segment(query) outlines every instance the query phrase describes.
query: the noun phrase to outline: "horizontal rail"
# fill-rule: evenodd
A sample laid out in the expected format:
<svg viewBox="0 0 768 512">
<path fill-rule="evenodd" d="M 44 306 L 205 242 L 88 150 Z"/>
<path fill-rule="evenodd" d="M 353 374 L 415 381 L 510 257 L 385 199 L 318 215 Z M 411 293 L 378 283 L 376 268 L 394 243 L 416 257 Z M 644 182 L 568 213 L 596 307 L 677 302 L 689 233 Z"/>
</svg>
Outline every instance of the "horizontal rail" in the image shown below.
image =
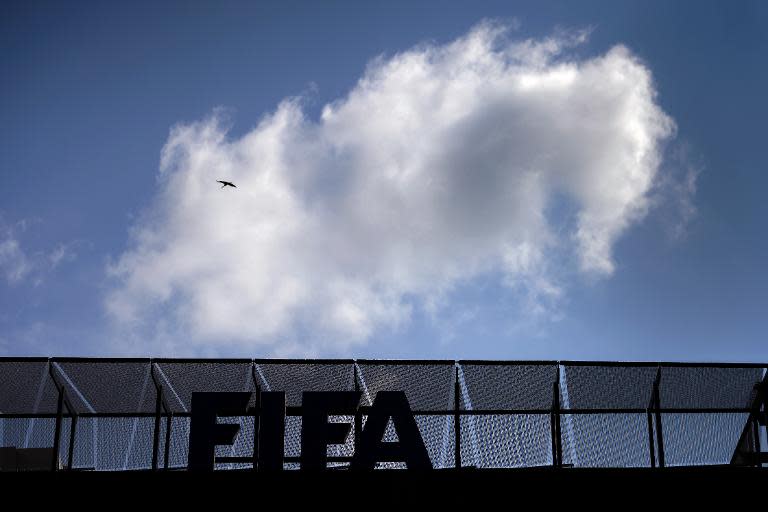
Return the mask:
<svg viewBox="0 0 768 512">
<path fill-rule="evenodd" d="M 308 358 L 304 359 L 268 358 L 181 358 L 91 357 L 68 356 L 64 357 L 24 357 L 2 356 L 0 362 L 18 362 L 22 363 L 43 362 L 78 363 L 185 363 L 212 364 L 218 363 L 263 364 L 349 364 L 390 365 L 453 365 L 457 364 L 499 366 L 539 365 L 586 366 L 621 367 L 660 367 L 664 368 L 687 367 L 728 368 L 768 368 L 768 362 L 703 362 L 681 361 L 677 362 L 661 361 L 605 361 L 583 360 L 484 360 L 404 359 L 368 359 Z"/>
<path fill-rule="evenodd" d="M 513 415 L 547 415 L 551 413 L 551 409 L 489 409 L 487 410 L 413 410 L 412 413 L 417 416 L 452 416 L 456 414 L 464 416 Z M 749 408 L 661 408 L 659 412 L 670 414 L 718 414 L 749 413 L 753 411 Z M 647 414 L 647 408 L 629 408 L 617 409 L 595 408 L 585 408 L 581 409 L 560 409 L 560 414 L 566 415 L 591 414 Z M 140 413 L 100 413 L 77 413 L 77 418 L 154 418 L 157 414 L 148 412 Z M 19 419 L 56 418 L 56 413 L 0 413 L 0 418 Z M 286 416 L 297 417 L 302 416 L 302 407 L 286 407 Z M 191 412 L 162 412 L 160 417 L 191 417 Z M 363 416 L 371 410 L 370 406 L 360 407 Z M 232 418 L 250 417 L 254 414 L 244 414 L 237 416 L 221 416 Z M 63 418 L 71 418 L 73 414 L 63 413 Z M 340 417 L 353 415 L 333 415 Z"/>
<path fill-rule="evenodd" d="M 563 366 L 593 366 L 616 367 L 641 367 L 684 368 L 691 367 L 714 368 L 767 368 L 768 364 L 764 363 L 746 362 L 747 363 L 735 362 L 663 362 L 641 361 L 586 361 L 562 360 L 557 363 Z"/>
<path fill-rule="evenodd" d="M 222 456 L 214 458 L 216 463 L 236 463 L 253 465 L 253 457 Z M 346 462 L 348 463 L 352 461 L 352 456 L 327 456 L 327 462 Z M 302 459 L 298 456 L 283 456 L 283 462 L 288 463 L 300 463 Z"/>
</svg>

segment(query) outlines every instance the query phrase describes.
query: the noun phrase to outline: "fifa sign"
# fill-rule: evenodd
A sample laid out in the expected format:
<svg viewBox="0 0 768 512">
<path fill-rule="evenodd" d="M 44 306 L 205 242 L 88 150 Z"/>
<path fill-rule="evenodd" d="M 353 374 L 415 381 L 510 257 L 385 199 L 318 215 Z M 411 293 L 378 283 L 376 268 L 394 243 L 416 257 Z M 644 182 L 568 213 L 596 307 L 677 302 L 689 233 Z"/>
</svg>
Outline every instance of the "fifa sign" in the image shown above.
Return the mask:
<svg viewBox="0 0 768 512">
<path fill-rule="evenodd" d="M 365 411 L 366 422 L 357 435 L 350 468 L 357 471 L 373 470 L 378 462 L 402 462 L 411 470 L 432 470 L 431 462 L 405 393 L 401 391 L 379 391 L 372 406 Z M 327 445 L 344 444 L 354 424 L 348 422 L 331 422 L 330 417 L 360 417 L 359 407 L 361 391 L 325 391 L 321 392 L 302 392 L 300 466 L 302 470 L 322 470 L 327 467 Z M 252 394 L 248 392 L 199 392 L 192 395 L 188 466 L 191 471 L 209 471 L 214 469 L 216 446 L 233 444 L 240 428 L 238 424 L 217 422 L 219 417 L 253 416 L 254 412 L 248 407 Z M 278 471 L 283 469 L 286 404 L 284 392 L 260 392 L 256 406 L 254 444 L 254 458 L 260 471 Z M 393 442 L 382 441 L 390 419 L 399 439 Z"/>
</svg>

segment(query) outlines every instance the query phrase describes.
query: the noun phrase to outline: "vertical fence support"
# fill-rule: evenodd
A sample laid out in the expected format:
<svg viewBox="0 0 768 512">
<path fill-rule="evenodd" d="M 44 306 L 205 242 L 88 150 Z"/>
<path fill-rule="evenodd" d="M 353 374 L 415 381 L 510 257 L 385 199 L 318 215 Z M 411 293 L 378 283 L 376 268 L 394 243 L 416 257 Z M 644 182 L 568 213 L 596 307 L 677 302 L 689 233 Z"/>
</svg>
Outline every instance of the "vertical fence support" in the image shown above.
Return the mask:
<svg viewBox="0 0 768 512">
<path fill-rule="evenodd" d="M 251 370 L 252 381 L 253 381 L 255 397 L 253 413 L 254 417 L 253 431 L 253 455 L 252 457 L 253 471 L 257 471 L 258 467 L 259 453 L 259 444 L 261 397 L 261 388 L 258 382 L 256 371 L 255 363 L 252 363 Z"/>
<path fill-rule="evenodd" d="M 754 449 L 755 453 L 761 453 L 760 434 L 760 426 L 758 418 L 753 418 L 753 429 L 754 445 Z M 757 458 L 755 462 L 755 466 L 760 467 L 762 466 L 762 462 Z"/>
<path fill-rule="evenodd" d="M 362 429 L 362 414 L 360 410 L 360 405 L 358 402 L 354 418 L 354 454 L 357 454 L 359 449 Z M 355 392 L 360 392 L 360 386 L 357 363 L 356 365 L 356 361 L 353 365 L 354 388 Z"/>
<path fill-rule="evenodd" d="M 70 431 L 70 435 L 68 451 L 67 470 L 71 470 L 73 465 L 74 449 L 76 434 L 76 430 L 78 417 L 73 411 L 71 420 Z M 98 419 L 94 418 L 94 422 Z"/>
<path fill-rule="evenodd" d="M 659 367 L 654 381 L 653 390 L 653 396 L 655 415 L 655 421 L 658 455 L 658 461 L 659 467 L 665 467 L 665 461 L 663 436 L 661 412 L 660 393 L 661 367 Z"/>
<path fill-rule="evenodd" d="M 459 372 L 459 368 L 457 365 L 455 369 L 454 396 L 454 430 L 455 444 L 454 448 L 455 466 L 456 470 L 462 468 L 461 453 L 461 433 L 460 394 Z"/>
<path fill-rule="evenodd" d="M 169 456 L 171 440 L 171 434 L 173 415 L 170 411 L 165 411 L 167 412 L 166 421 L 165 441 L 164 448 L 164 462 L 163 467 L 166 471 L 169 467 Z"/>
<path fill-rule="evenodd" d="M 65 388 L 55 377 L 53 365 L 49 363 L 48 369 L 50 377 L 58 393 L 56 418 L 54 434 L 54 440 L 51 471 L 58 471 L 59 467 L 59 454 L 61 447 L 61 433 L 64 414 L 64 407 L 66 407 L 68 414 L 72 419 L 70 438 L 70 444 L 67 451 L 70 455 L 70 459 L 73 451 L 74 443 L 73 433 L 76 419 L 76 411 L 67 397 Z M 71 461 L 68 464 L 71 469 Z"/>
<path fill-rule="evenodd" d="M 61 430 L 63 416 L 64 394 L 64 390 L 59 387 L 58 389 L 57 412 L 55 425 L 53 450 L 51 471 L 57 471 L 60 446 Z"/>
<path fill-rule="evenodd" d="M 758 409 L 755 418 L 754 428 L 755 434 L 755 447 L 758 454 L 756 464 L 759 467 L 763 467 L 763 462 L 760 458 L 761 449 L 760 444 L 760 427 L 762 424 L 765 428 L 767 440 L 768 438 L 768 372 L 758 386 L 758 392 L 762 399 L 763 410 L 761 414 L 760 409 L 760 405 L 759 401 L 757 407 Z"/>
<path fill-rule="evenodd" d="M 154 364 L 150 363 L 151 367 L 150 368 L 151 375 L 156 391 L 156 399 L 155 416 L 153 438 L 152 461 L 152 470 L 155 471 L 158 469 L 158 459 L 160 434 L 161 412 L 163 397 L 163 388 L 157 381 L 154 374 Z"/>
<path fill-rule="evenodd" d="M 559 382 L 556 385 L 557 395 L 555 403 L 556 409 L 556 424 L 557 438 L 556 451 L 558 460 L 558 464 L 561 468 L 563 464 L 562 449 L 562 441 L 561 424 L 560 405 Z"/>
<path fill-rule="evenodd" d="M 161 413 L 161 396 L 162 390 L 158 390 L 158 394 L 156 402 L 155 419 L 154 426 L 153 441 L 152 464 L 152 470 L 157 470 L 158 468 L 159 443 L 160 437 Z"/>
<path fill-rule="evenodd" d="M 760 408 L 765 405 L 765 400 L 766 382 L 768 382 L 768 374 L 760 381 L 755 384 L 749 405 L 749 416 L 738 440 L 730 461 L 730 465 L 762 467 L 763 462 L 760 458 L 766 455 L 761 453 L 761 442 L 760 438 L 761 432 L 760 426 L 765 424 L 765 417 Z"/>
<path fill-rule="evenodd" d="M 646 410 L 648 426 L 648 439 L 649 445 L 650 467 L 655 469 L 656 465 L 655 450 L 654 440 L 653 417 L 651 412 L 652 408 L 652 400 L 647 410 Z"/>
<path fill-rule="evenodd" d="M 551 415 L 552 458 L 553 466 L 558 468 L 562 466 L 562 448 L 561 441 L 560 408 L 559 370 L 558 366 L 556 379 L 553 383 L 553 393 Z"/>
</svg>

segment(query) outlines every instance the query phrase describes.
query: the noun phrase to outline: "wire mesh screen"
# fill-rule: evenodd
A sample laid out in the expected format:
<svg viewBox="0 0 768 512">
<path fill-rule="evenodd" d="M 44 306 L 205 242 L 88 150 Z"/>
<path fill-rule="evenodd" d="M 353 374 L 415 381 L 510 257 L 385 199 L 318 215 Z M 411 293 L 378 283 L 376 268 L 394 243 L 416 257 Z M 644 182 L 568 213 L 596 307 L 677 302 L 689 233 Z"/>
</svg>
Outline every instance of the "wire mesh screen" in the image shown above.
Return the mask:
<svg viewBox="0 0 768 512">
<path fill-rule="evenodd" d="M 155 408 L 155 389 L 150 377 L 150 369 L 149 360 L 132 362 L 69 362 L 65 361 L 52 363 L 55 371 L 61 382 L 67 389 L 67 394 L 75 408 L 80 412 L 103 413 L 124 413 L 129 412 L 153 413 Z"/>
<path fill-rule="evenodd" d="M 175 416 L 169 419 L 164 417 L 160 425 L 161 450 L 158 454 L 159 466 L 171 469 L 181 469 L 186 468 L 188 460 L 188 448 L 190 424 L 190 417 L 183 417 Z M 165 456 L 166 452 L 168 455 L 167 460 Z M 170 435 L 168 433 L 170 426 Z M 166 446 L 166 439 L 168 442 Z"/>
<path fill-rule="evenodd" d="M 48 374 L 49 370 L 49 364 L 47 360 L 18 361 L 7 360 L 0 362 L 0 413 L 13 414 L 36 413 L 52 413 L 56 411 L 57 395 Z"/>
<path fill-rule="evenodd" d="M 348 362 L 330 363 L 307 362 L 303 363 L 265 362 L 257 362 L 255 367 L 262 391 L 284 391 L 286 395 L 286 405 L 290 407 L 300 406 L 303 391 L 350 391 L 355 389 L 353 361 Z"/>
<path fill-rule="evenodd" d="M 362 400 L 365 405 L 372 405 L 377 393 L 381 391 L 404 391 L 412 410 L 431 411 L 450 411 L 453 407 L 453 390 L 455 367 L 453 362 L 441 363 L 416 363 L 412 364 L 402 363 L 383 363 L 365 361 L 358 363 L 360 383 L 363 394 Z"/>
<path fill-rule="evenodd" d="M 514 414 L 487 414 L 462 417 L 462 460 L 465 465 L 481 468 L 505 468 L 542 466 L 552 464 L 550 425 L 549 414 L 522 414 L 518 412 Z M 557 379 L 557 363 L 518 364 L 514 365 L 461 362 L 459 375 L 461 406 L 463 410 L 484 411 L 515 410 L 538 410 L 547 411 L 552 407 L 553 385 Z"/>
<path fill-rule="evenodd" d="M 553 384 L 557 378 L 557 365 L 553 363 L 547 364 L 534 364 L 498 365 L 462 363 L 460 375 L 464 389 L 462 395 L 461 405 L 463 409 L 486 410 L 509 409 L 532 409 L 549 410 L 552 404 Z"/>
<path fill-rule="evenodd" d="M 360 386 L 363 395 L 361 400 L 364 405 L 373 405 L 378 391 L 403 391 L 413 411 L 442 411 L 450 413 L 454 406 L 455 366 L 454 362 L 417 364 L 395 363 L 383 363 L 364 361 L 358 363 Z M 433 467 L 450 467 L 452 460 L 453 443 L 451 426 L 453 421 L 445 416 L 417 415 L 416 421 Z M 389 442 L 396 440 L 396 433 L 390 422 L 385 432 L 384 441 Z M 400 463 L 378 463 L 377 468 L 395 469 L 405 467 Z"/>
<path fill-rule="evenodd" d="M 239 429 L 232 446 L 216 446 L 216 457 L 238 457 L 247 458 L 252 457 L 254 445 L 254 416 L 238 416 L 236 417 L 223 417 L 219 418 L 218 422 L 238 425 Z M 226 463 L 217 464 L 216 469 L 248 469 L 252 467 L 252 463 L 245 462 L 239 463 L 230 462 Z"/>
<path fill-rule="evenodd" d="M 1 422 L 3 431 L 2 440 L 2 447 L 34 448 L 53 447 L 55 420 L 54 418 L 2 418 Z"/>
<path fill-rule="evenodd" d="M 461 418 L 461 452 L 463 465 L 481 468 L 510 468 L 543 466 L 552 464 L 550 421 L 550 414 L 495 414 L 491 415 L 465 416 Z"/>
<path fill-rule="evenodd" d="M 169 405 L 174 412 L 190 412 L 192 393 L 205 391 L 210 392 L 242 392 L 255 390 L 252 371 L 252 362 L 248 360 L 229 362 L 213 362 L 180 360 L 157 362 L 155 365 L 166 394 Z"/>
<path fill-rule="evenodd" d="M 302 393 L 306 391 L 351 391 L 355 389 L 354 372 L 354 361 L 321 362 L 286 362 L 256 361 L 255 368 L 261 389 L 265 391 L 285 391 L 286 407 L 300 407 L 302 403 Z M 284 453 L 286 457 L 299 458 L 301 449 L 301 432 L 302 424 L 300 416 L 287 416 L 285 428 L 285 446 Z M 330 457 L 352 456 L 354 434 L 351 429 L 344 445 L 329 445 L 327 452 Z M 287 469 L 299 469 L 299 464 L 295 462 L 286 462 L 283 466 Z M 352 418 L 332 417 L 328 421 L 339 422 L 351 422 Z M 338 462 L 331 462 L 329 466 L 338 466 Z"/>
<path fill-rule="evenodd" d="M 662 406 L 670 408 L 736 408 L 749 407 L 755 386 L 761 379 L 762 373 L 762 368 L 751 368 L 689 367 L 665 367 L 661 369 L 660 392 L 660 398 Z"/>
<path fill-rule="evenodd" d="M 187 469 L 192 400 L 194 392 L 251 392 L 250 408 L 256 404 L 256 391 L 283 391 L 286 395 L 284 469 L 300 468 L 302 429 L 302 393 L 309 391 L 361 391 L 362 429 L 379 391 L 404 391 L 433 468 L 453 468 L 459 464 L 481 468 L 511 468 L 559 465 L 578 467 L 646 467 L 663 462 L 669 466 L 716 465 L 753 459 L 734 456 L 749 422 L 765 403 L 757 385 L 765 380 L 765 368 L 753 365 L 698 365 L 675 363 L 634 363 L 324 360 L 275 360 L 23 359 L 1 358 L 0 363 L 0 448 L 58 448 L 58 458 L 63 468 L 103 471 L 147 470 L 152 468 Z M 219 423 L 236 423 L 239 428 L 233 444 L 215 447 L 215 470 L 252 469 L 256 436 L 254 408 L 239 416 L 217 418 Z M 327 420 L 351 425 L 344 443 L 328 445 L 329 468 L 346 468 L 355 452 L 354 416 L 332 416 Z M 386 443 L 399 440 L 391 419 L 382 438 Z M 408 467 L 402 462 L 379 462 L 377 468 L 398 469 Z M 156 387 L 161 388 L 165 404 L 158 409 Z"/>
<path fill-rule="evenodd" d="M 650 463 L 649 437 L 647 415 L 643 413 L 611 413 L 609 414 L 562 414 L 561 419 L 561 426 L 564 464 L 576 467 L 649 467 Z"/>
<path fill-rule="evenodd" d="M 455 467 L 455 452 L 454 419 L 451 415 L 415 415 L 416 424 L 422 437 L 433 468 L 440 469 Z M 382 438 L 383 442 L 398 442 L 398 436 L 393 423 L 390 419 Z M 402 462 L 378 462 L 375 469 L 407 469 L 407 465 Z M 363 428 L 366 422 L 366 416 L 363 416 Z M 353 454 L 354 450 L 350 450 L 349 455 Z"/>
<path fill-rule="evenodd" d="M 662 415 L 663 421 L 666 462 L 668 466 L 718 465 L 729 464 L 736 449 L 741 433 L 748 418 L 749 413 L 666 413 Z"/>
<path fill-rule="evenodd" d="M 562 394 L 563 407 L 580 409 L 593 408 L 619 409 L 638 408 L 647 408 L 650 401 L 653 383 L 658 369 L 653 366 L 611 366 L 589 365 L 563 365 L 563 377 L 566 385 Z"/>
<path fill-rule="evenodd" d="M 284 468 L 288 470 L 296 470 L 300 469 L 300 463 L 295 461 L 301 456 L 301 440 L 302 418 L 299 416 L 288 416 L 286 420 L 284 455 L 287 459 L 284 463 Z M 355 434 L 353 425 L 354 417 L 350 416 L 330 416 L 328 421 L 331 423 L 345 423 L 349 425 L 349 431 L 344 442 L 339 444 L 329 444 L 325 452 L 329 458 L 344 457 L 351 457 L 354 453 L 354 446 Z M 332 460 L 327 463 L 328 467 L 348 467 L 350 462 Z M 363 417 L 363 426 L 365 421 Z"/>
</svg>

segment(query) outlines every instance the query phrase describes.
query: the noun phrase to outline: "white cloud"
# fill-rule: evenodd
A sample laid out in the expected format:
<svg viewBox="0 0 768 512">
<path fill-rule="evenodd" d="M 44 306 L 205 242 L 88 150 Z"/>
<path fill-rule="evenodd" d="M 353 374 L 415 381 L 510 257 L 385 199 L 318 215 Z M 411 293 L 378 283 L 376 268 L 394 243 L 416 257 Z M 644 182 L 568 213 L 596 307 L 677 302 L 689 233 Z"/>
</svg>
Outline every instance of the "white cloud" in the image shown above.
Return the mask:
<svg viewBox="0 0 768 512">
<path fill-rule="evenodd" d="M 31 271 L 33 266 L 25 253 L 22 249 L 19 241 L 12 227 L 6 224 L 4 220 L 0 216 L 0 271 L 4 276 L 8 284 L 14 284 L 19 282 L 25 278 Z"/>
<path fill-rule="evenodd" d="M 678 143 L 667 160 L 664 171 L 657 180 L 655 189 L 651 194 L 651 201 L 659 213 L 659 217 L 669 238 L 673 241 L 679 241 L 686 238 L 690 226 L 698 214 L 698 210 L 694 201 L 698 185 L 698 180 L 705 167 L 698 155 L 692 154 L 690 146 L 685 143 Z"/>
<path fill-rule="evenodd" d="M 35 285 L 39 285 L 42 281 L 44 274 L 53 270 L 63 262 L 72 262 L 77 256 L 74 250 L 75 242 L 61 243 L 49 253 L 38 251 L 29 252 L 23 248 L 18 233 L 26 231 L 33 222 L 25 218 L 13 224 L 7 223 L 2 215 L 0 215 L 0 274 L 4 275 L 6 282 L 12 286 L 31 278 Z"/>
<path fill-rule="evenodd" d="M 74 248 L 77 243 L 73 242 L 68 243 L 61 243 L 57 245 L 55 249 L 50 252 L 47 256 L 48 262 L 51 269 L 54 269 L 64 262 L 71 262 L 76 259 L 77 255 Z"/>
<path fill-rule="evenodd" d="M 660 162 L 660 144 L 674 132 L 674 122 L 657 106 L 650 70 L 621 45 L 591 59 L 568 56 L 569 49 L 585 40 L 585 33 L 563 34 L 542 40 L 509 41 L 500 26 L 482 24 L 460 39 L 445 45 L 422 45 L 404 53 L 374 60 L 348 95 L 324 107 L 319 120 L 306 117 L 300 98 L 287 99 L 241 138 L 230 138 L 221 112 L 199 122 L 174 127 L 163 150 L 157 200 L 133 227 L 130 247 L 108 269 L 117 282 L 106 298 L 110 314 L 135 332 L 161 332 L 163 341 L 174 335 L 185 351 L 215 347 L 267 345 L 277 352 L 343 351 L 348 345 L 365 342 L 375 331 L 406 324 L 414 308 L 440 308 L 457 286 L 479 276 L 500 274 L 512 292 L 521 289 L 533 307 L 559 298 L 564 292 L 553 268 L 572 258 L 576 272 L 604 277 L 614 272 L 613 245 L 622 234 L 645 215 Z M 219 190 L 216 179 L 232 180 L 239 188 Z"/>
<path fill-rule="evenodd" d="M 30 267 L 25 254 L 20 247 L 19 242 L 9 234 L 6 234 L 0 242 L 0 267 L 8 283 L 16 283 L 25 277 L 30 272 Z"/>
</svg>

